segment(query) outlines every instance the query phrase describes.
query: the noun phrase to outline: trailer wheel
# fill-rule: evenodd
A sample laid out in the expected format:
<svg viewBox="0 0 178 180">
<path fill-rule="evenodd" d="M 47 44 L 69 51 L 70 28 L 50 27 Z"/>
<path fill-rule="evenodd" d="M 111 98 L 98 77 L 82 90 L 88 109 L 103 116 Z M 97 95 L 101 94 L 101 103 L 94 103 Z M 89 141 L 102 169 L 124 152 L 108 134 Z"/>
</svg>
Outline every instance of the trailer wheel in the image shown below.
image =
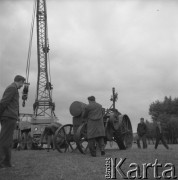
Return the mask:
<svg viewBox="0 0 178 180">
<path fill-rule="evenodd" d="M 63 153 L 69 151 L 67 152 L 72 152 L 76 149 L 77 149 L 76 143 L 74 139 L 73 126 L 72 124 L 68 124 L 64 125 L 58 128 L 56 132 L 55 133 L 54 139 L 55 147 L 60 153 Z"/>
</svg>

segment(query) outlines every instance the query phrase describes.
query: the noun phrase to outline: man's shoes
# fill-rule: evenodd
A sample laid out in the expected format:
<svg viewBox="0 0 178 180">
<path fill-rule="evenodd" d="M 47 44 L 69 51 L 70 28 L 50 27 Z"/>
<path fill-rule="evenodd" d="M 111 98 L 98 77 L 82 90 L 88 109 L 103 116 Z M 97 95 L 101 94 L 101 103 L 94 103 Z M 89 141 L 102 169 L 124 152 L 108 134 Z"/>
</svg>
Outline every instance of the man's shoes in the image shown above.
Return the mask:
<svg viewBox="0 0 178 180">
<path fill-rule="evenodd" d="M 105 151 L 101 151 L 101 155 L 104 156 L 105 155 Z"/>
</svg>

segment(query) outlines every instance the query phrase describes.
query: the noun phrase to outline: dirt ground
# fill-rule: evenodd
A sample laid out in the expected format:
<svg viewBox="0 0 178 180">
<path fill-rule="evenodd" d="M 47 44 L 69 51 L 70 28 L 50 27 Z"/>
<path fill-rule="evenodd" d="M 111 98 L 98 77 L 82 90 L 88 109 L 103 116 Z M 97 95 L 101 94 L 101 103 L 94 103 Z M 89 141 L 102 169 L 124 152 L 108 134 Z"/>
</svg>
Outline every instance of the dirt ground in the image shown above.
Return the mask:
<svg viewBox="0 0 178 180">
<path fill-rule="evenodd" d="M 56 150 L 48 152 L 45 150 L 27 150 L 21 151 L 13 150 L 12 155 L 12 160 L 15 167 L 10 168 L 6 169 L 0 169 L 0 180 L 105 180 L 105 175 L 106 169 L 105 165 L 107 157 L 116 158 L 120 159 L 121 158 L 127 158 L 123 164 L 121 168 L 125 173 L 131 168 L 129 167 L 130 163 L 136 163 L 140 166 L 142 174 L 142 163 L 154 163 L 157 158 L 159 163 L 162 163 L 163 167 L 158 169 L 160 176 L 165 169 L 169 169 L 163 166 L 167 163 L 173 163 L 175 167 L 175 175 L 178 175 L 178 145 L 171 145 L 171 150 L 166 150 L 161 144 L 155 152 L 153 145 L 149 145 L 148 149 L 145 150 L 141 149 L 137 149 L 135 143 L 132 148 L 128 150 L 110 149 L 106 149 L 106 154 L 103 158 L 98 151 L 97 157 L 92 157 L 88 154 L 84 155 L 78 152 L 74 152 L 60 153 Z M 153 169 L 149 169 L 148 174 L 148 179 L 154 179 L 153 174 Z M 120 175 L 116 174 L 117 179 L 122 179 Z"/>
</svg>

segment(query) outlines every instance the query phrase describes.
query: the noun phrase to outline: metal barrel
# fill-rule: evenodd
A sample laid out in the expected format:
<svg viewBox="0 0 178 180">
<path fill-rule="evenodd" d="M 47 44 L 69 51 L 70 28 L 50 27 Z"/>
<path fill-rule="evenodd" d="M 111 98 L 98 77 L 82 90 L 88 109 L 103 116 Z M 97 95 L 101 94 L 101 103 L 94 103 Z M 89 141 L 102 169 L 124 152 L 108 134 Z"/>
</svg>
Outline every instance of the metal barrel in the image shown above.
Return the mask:
<svg viewBox="0 0 178 180">
<path fill-rule="evenodd" d="M 70 106 L 69 110 L 71 115 L 75 117 L 80 116 L 84 110 L 87 105 L 84 103 L 78 101 L 74 101 Z"/>
</svg>

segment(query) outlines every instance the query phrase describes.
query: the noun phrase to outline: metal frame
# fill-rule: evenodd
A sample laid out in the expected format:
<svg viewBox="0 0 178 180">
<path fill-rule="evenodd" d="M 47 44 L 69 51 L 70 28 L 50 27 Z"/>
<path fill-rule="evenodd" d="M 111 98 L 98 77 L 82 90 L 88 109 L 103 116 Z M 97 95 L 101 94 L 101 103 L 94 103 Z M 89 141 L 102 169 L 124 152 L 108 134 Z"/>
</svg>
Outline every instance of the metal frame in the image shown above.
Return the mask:
<svg viewBox="0 0 178 180">
<path fill-rule="evenodd" d="M 47 67 L 49 47 L 47 40 L 48 40 L 47 33 L 47 21 L 46 4 L 46 0 L 37 0 L 37 11 L 36 15 L 37 31 L 37 43 L 38 63 L 38 71 L 37 86 L 37 90 L 36 99 L 34 105 L 34 114 L 37 116 L 44 116 L 51 117 L 55 116 L 54 111 L 54 104 L 52 101 L 52 93 L 51 91 L 52 89 L 50 85 L 48 74 L 48 67 Z"/>
</svg>

